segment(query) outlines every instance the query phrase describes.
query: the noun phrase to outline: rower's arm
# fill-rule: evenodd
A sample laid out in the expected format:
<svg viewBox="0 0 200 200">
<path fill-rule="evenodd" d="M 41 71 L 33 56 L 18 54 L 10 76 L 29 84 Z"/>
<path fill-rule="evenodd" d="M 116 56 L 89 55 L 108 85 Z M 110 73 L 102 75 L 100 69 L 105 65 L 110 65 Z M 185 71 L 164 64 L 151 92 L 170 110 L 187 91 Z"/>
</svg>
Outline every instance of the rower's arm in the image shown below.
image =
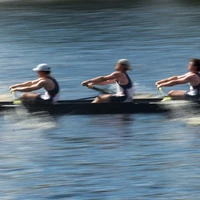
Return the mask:
<svg viewBox="0 0 200 200">
<path fill-rule="evenodd" d="M 108 82 L 112 80 L 116 80 L 117 78 L 117 72 L 116 74 L 115 72 L 111 74 L 106 76 L 100 76 L 96 78 L 90 80 L 91 83 L 96 84 L 106 82 Z"/>
<path fill-rule="evenodd" d="M 189 73 L 186 73 L 186 74 L 178 76 L 174 76 L 161 80 L 157 82 L 156 83 L 157 86 L 161 84 L 166 83 L 168 82 L 177 80 L 186 78 L 186 76 L 187 78 Z"/>
<path fill-rule="evenodd" d="M 185 84 L 189 82 L 190 82 L 191 78 L 192 77 L 183 77 L 185 78 L 180 78 L 176 80 L 172 80 L 165 83 L 162 83 L 160 87 L 168 87 L 177 85 L 181 84 Z"/>
<path fill-rule="evenodd" d="M 88 80 L 83 82 L 82 85 L 92 84 L 96 85 L 107 84 L 114 83 L 118 77 L 119 75 L 119 73 L 117 72 L 115 72 L 111 74 L 106 76 L 100 76 L 93 79 Z"/>
<path fill-rule="evenodd" d="M 98 83 L 98 85 L 103 85 L 112 84 L 116 82 L 116 79 L 111 79 L 113 80 L 110 80 Z"/>
<path fill-rule="evenodd" d="M 10 88 L 14 88 L 12 89 L 19 87 L 29 87 L 33 85 L 33 84 L 37 84 L 40 80 L 41 79 L 37 79 L 37 80 L 25 82 L 23 83 L 17 84 L 10 86 Z"/>
<path fill-rule="evenodd" d="M 158 85 L 171 81 L 176 80 L 180 77 L 176 76 L 172 76 L 172 77 L 158 81 L 157 83 L 156 81 L 156 85 Z"/>
<path fill-rule="evenodd" d="M 29 92 L 41 89 L 42 88 L 45 86 L 45 81 L 40 81 L 40 82 L 30 85 L 32 86 L 22 87 L 18 87 L 15 89 L 13 90 L 17 91 L 24 92 Z"/>
</svg>

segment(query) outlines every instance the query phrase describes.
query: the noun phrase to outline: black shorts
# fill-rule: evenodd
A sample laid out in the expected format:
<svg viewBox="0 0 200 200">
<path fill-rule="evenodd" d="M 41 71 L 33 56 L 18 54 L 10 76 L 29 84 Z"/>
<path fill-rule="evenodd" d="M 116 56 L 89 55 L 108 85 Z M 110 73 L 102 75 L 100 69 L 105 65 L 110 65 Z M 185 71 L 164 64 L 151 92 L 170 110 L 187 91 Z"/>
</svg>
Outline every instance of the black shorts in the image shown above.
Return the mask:
<svg viewBox="0 0 200 200">
<path fill-rule="evenodd" d="M 53 103 L 52 99 L 49 99 L 45 100 L 40 97 L 42 96 L 38 96 L 35 100 L 35 104 L 49 104 Z"/>
<path fill-rule="evenodd" d="M 127 99 L 127 97 L 125 96 L 118 96 L 112 95 L 110 99 L 110 102 L 116 103 L 120 103 L 126 101 Z"/>
</svg>

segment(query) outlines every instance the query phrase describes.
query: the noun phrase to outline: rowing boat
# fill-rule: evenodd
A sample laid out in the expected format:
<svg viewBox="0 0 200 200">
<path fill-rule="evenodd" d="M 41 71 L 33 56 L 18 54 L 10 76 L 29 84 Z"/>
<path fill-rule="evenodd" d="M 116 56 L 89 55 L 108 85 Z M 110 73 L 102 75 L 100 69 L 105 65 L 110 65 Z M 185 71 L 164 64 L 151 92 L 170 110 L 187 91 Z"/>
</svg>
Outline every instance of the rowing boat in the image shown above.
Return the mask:
<svg viewBox="0 0 200 200">
<path fill-rule="evenodd" d="M 36 112 L 45 111 L 50 113 L 51 114 L 115 114 L 128 113 L 126 114 L 133 113 L 152 113 L 163 112 L 167 111 L 167 110 L 158 104 L 162 100 L 160 99 L 137 99 L 132 102 L 128 103 L 103 103 L 93 104 L 92 105 L 91 100 L 75 100 L 69 101 L 71 100 L 58 101 L 57 103 L 53 104 L 23 104 L 24 107 L 30 112 Z M 1 102 L 0 105 L 0 111 L 7 110 L 13 110 L 17 108 L 22 107 L 22 105 L 14 105 L 13 102 Z"/>
<path fill-rule="evenodd" d="M 0 111 L 15 110 L 16 108 L 25 107 L 28 111 L 29 112 L 38 112 L 45 111 L 51 114 L 121 114 L 144 113 L 162 113 L 171 111 L 170 106 L 166 106 L 162 101 L 162 98 L 150 98 L 148 99 L 136 99 L 131 102 L 127 103 L 105 103 L 91 104 L 92 100 L 66 100 L 58 101 L 57 103 L 53 104 L 30 104 L 16 105 L 12 103 L 14 102 L 0 102 Z M 200 104 L 197 102 L 189 102 L 189 103 L 194 109 L 198 109 L 200 108 Z"/>
</svg>

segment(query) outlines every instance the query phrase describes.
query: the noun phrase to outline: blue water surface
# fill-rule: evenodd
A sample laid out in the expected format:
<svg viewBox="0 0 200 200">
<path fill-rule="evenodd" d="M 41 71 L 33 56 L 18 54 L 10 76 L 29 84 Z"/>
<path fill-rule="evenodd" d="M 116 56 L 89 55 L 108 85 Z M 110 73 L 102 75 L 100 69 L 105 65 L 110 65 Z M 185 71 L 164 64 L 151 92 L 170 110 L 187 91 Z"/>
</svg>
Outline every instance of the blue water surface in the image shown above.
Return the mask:
<svg viewBox="0 0 200 200">
<path fill-rule="evenodd" d="M 13 113 L 2 113 L 0 117 L 0 199 L 53 199 L 94 200 L 101 199 L 130 200 L 135 199 L 140 200 L 180 200 L 199 199 L 200 183 L 200 145 L 199 128 L 200 122 L 198 114 L 194 116 L 178 106 L 173 105 L 174 112 L 169 115 L 161 114 L 113 115 L 77 116 L 68 115 L 62 116 L 50 116 L 46 114 L 33 115 L 29 114 L 23 109 L 18 109 Z M 36 78 L 36 74 L 30 70 L 41 62 L 46 62 L 52 67 L 54 76 L 58 79 L 62 89 L 61 99 L 73 99 L 97 95 L 99 94 L 81 86 L 81 81 L 97 76 L 111 73 L 117 60 L 121 58 L 127 58 L 131 61 L 133 69 L 130 73 L 138 93 L 148 93 L 159 95 L 154 85 L 155 81 L 169 76 L 186 72 L 189 59 L 193 57 L 199 57 L 199 44 L 200 40 L 199 29 L 200 18 L 199 9 L 200 5 L 198 1 L 169 1 L 110 1 L 47 1 L 23 2 L 19 1 L 11 2 L 1 1 L 0 6 L 0 96 L 7 96 L 9 85 Z M 188 89 L 187 85 L 176 88 Z"/>
</svg>

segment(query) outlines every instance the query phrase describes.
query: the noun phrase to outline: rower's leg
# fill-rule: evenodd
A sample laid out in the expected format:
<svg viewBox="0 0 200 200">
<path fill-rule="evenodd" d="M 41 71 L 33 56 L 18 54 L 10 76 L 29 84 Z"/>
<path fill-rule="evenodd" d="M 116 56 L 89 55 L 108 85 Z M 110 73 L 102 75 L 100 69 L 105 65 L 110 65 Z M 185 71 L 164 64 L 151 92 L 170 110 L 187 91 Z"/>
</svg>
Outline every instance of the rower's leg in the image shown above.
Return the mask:
<svg viewBox="0 0 200 200">
<path fill-rule="evenodd" d="M 188 91 L 180 90 L 173 90 L 169 92 L 168 95 L 169 96 L 173 98 L 171 99 L 184 99 L 187 92 Z"/>
<path fill-rule="evenodd" d="M 91 103 L 106 103 L 110 101 L 111 95 L 109 94 L 105 95 L 101 95 L 95 98 L 93 102 Z"/>
<path fill-rule="evenodd" d="M 30 93 L 26 92 L 28 93 L 23 93 L 21 96 L 22 101 L 26 103 L 34 103 L 36 99 L 41 95 L 39 94 L 34 93 Z"/>
</svg>

